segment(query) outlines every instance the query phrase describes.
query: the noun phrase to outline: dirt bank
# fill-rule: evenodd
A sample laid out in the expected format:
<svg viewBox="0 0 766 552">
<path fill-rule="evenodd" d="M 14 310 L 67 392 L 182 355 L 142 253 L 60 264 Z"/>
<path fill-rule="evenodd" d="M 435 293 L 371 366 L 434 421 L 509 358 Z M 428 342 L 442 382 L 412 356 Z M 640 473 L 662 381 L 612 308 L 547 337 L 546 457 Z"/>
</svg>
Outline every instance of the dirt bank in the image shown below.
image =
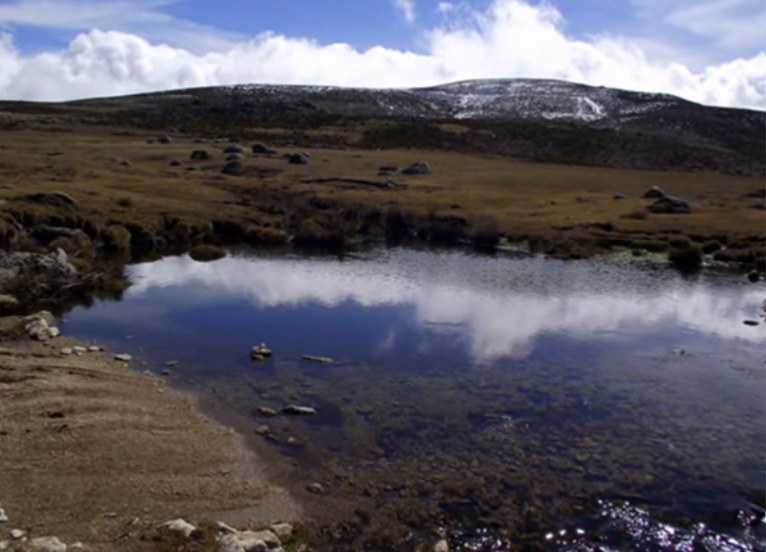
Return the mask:
<svg viewBox="0 0 766 552">
<path fill-rule="evenodd" d="M 0 524 L 0 542 L 13 527 L 27 531 L 30 536 L 55 535 L 69 543 L 80 541 L 97 550 L 151 550 L 150 543 L 141 543 L 140 536 L 156 524 L 180 517 L 193 521 L 222 521 L 244 527 L 258 527 L 278 521 L 295 522 L 302 518 L 301 510 L 286 491 L 267 482 L 259 458 L 244 446 L 241 437 L 203 417 L 190 397 L 168 389 L 158 378 L 135 371 L 106 351 L 64 356 L 61 348 L 78 344 L 63 337 L 44 343 L 0 337 L 0 505 L 10 521 Z"/>
</svg>

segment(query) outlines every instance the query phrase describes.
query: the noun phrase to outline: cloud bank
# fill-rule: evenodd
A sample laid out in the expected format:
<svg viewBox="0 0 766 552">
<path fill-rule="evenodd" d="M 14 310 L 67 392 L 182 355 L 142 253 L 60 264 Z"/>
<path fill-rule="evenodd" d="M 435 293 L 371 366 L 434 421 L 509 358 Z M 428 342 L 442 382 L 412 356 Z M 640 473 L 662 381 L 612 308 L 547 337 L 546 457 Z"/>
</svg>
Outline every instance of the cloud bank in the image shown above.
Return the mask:
<svg viewBox="0 0 766 552">
<path fill-rule="evenodd" d="M 421 51 L 415 52 L 379 46 L 362 51 L 345 44 L 322 44 L 307 38 L 265 33 L 246 40 L 227 41 L 208 51 L 159 43 L 130 32 L 93 30 L 79 34 L 63 49 L 26 56 L 17 49 L 10 34 L 0 35 L 0 99 L 61 100 L 187 87 L 249 83 L 310 84 L 373 87 L 427 86 L 457 80 L 483 78 L 551 78 L 636 90 L 671 93 L 697 102 L 714 105 L 766 109 L 766 52 L 693 70 L 680 62 L 649 56 L 639 41 L 605 35 L 576 40 L 567 34 L 562 14 L 549 4 L 531 5 L 522 0 L 496 0 L 484 11 L 473 11 L 468 18 L 450 19 L 448 9 L 442 24 L 424 33 Z"/>
</svg>

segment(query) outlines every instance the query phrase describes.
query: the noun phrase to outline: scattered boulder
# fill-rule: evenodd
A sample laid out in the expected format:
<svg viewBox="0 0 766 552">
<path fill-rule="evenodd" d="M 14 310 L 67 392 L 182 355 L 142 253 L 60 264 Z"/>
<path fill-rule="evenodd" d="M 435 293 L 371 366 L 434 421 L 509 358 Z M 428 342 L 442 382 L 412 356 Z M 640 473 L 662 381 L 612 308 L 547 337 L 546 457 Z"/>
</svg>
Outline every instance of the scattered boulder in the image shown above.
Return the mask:
<svg viewBox="0 0 766 552">
<path fill-rule="evenodd" d="M 43 254 L 26 252 L 0 253 L 0 288 L 8 288 L 16 280 L 37 282 L 53 280 L 65 281 L 74 279 L 78 273 L 73 265 L 69 263 L 67 254 L 61 249 L 52 252 Z"/>
<path fill-rule="evenodd" d="M 658 186 L 653 186 L 644 193 L 642 197 L 646 199 L 660 199 L 666 197 L 667 193 Z"/>
<path fill-rule="evenodd" d="M 6 523 L 10 520 L 9 519 L 1 505 L 0 508 L 0 523 Z"/>
<path fill-rule="evenodd" d="M 27 543 L 28 549 L 33 552 L 67 552 L 67 545 L 62 542 L 56 537 L 52 537 L 40 537 L 32 539 Z"/>
<path fill-rule="evenodd" d="M 384 165 L 379 167 L 378 171 L 381 173 L 394 173 L 398 171 L 399 167 L 395 165 Z"/>
<path fill-rule="evenodd" d="M 173 140 L 172 139 L 171 137 L 167 135 L 163 135 L 156 138 L 156 142 L 162 144 L 171 144 Z"/>
<path fill-rule="evenodd" d="M 0 312 L 12 310 L 19 306 L 19 301 L 15 296 L 8 294 L 0 294 Z"/>
<path fill-rule="evenodd" d="M 17 198 L 27 201 L 43 204 L 57 206 L 77 206 L 77 201 L 69 194 L 59 191 L 55 191 L 51 192 L 48 192 L 29 194 Z"/>
<path fill-rule="evenodd" d="M 132 355 L 128 354 L 116 354 L 115 356 L 114 354 L 114 359 L 118 361 L 127 363 L 128 362 L 132 361 Z"/>
<path fill-rule="evenodd" d="M 170 166 L 177 167 L 182 165 L 181 161 L 174 159 L 175 160 L 171 160 L 169 164 Z"/>
<path fill-rule="evenodd" d="M 277 151 L 272 149 L 261 143 L 253 143 L 252 146 L 252 153 L 255 154 L 273 155 L 278 153 Z"/>
<path fill-rule="evenodd" d="M 223 535 L 219 540 L 219 552 L 265 552 L 269 550 L 277 551 L 281 549 L 281 542 L 277 536 L 272 532 L 268 530 L 262 531 L 239 531 Z"/>
<path fill-rule="evenodd" d="M 190 160 L 195 161 L 203 161 L 208 160 L 212 157 L 209 152 L 205 150 L 194 150 L 190 156 Z"/>
<path fill-rule="evenodd" d="M 304 153 L 295 153 L 287 155 L 287 159 L 290 164 L 295 164 L 304 165 L 309 163 L 309 157 Z"/>
<path fill-rule="evenodd" d="M 235 161 L 241 161 L 245 158 L 243 154 L 236 153 L 234 154 L 230 154 L 224 159 L 228 162 Z"/>
<path fill-rule="evenodd" d="M 224 174 L 234 176 L 242 176 L 245 172 L 245 168 L 242 162 L 237 160 L 229 161 L 223 168 L 221 172 Z"/>
<path fill-rule="evenodd" d="M 259 407 L 257 410 L 258 414 L 262 416 L 269 417 L 274 417 L 278 415 L 278 411 L 275 409 L 268 407 Z"/>
<path fill-rule="evenodd" d="M 613 197 L 614 200 L 623 200 L 627 199 L 627 195 L 623 193 L 615 193 Z"/>
<path fill-rule="evenodd" d="M 25 531 L 24 531 L 20 529 L 12 529 L 10 532 L 11 539 L 18 540 L 22 538 L 26 535 Z"/>
<path fill-rule="evenodd" d="M 691 207 L 687 202 L 679 198 L 666 195 L 648 207 L 648 210 L 653 213 L 660 214 L 687 214 L 691 212 Z"/>
<path fill-rule="evenodd" d="M 161 529 L 162 528 L 175 533 L 181 534 L 188 539 L 195 530 L 196 532 L 196 527 L 184 520 L 179 518 L 161 525 Z"/>
<path fill-rule="evenodd" d="M 244 155 L 246 152 L 245 148 L 240 145 L 236 144 L 226 147 L 223 151 L 224 154 L 239 154 Z"/>
<path fill-rule="evenodd" d="M 302 416 L 308 416 L 317 414 L 315 409 L 311 407 L 294 405 L 289 405 L 283 408 L 282 412 L 289 415 Z"/>
<path fill-rule="evenodd" d="M 74 352 L 73 348 L 69 347 L 65 347 L 61 349 L 60 353 L 65 356 L 69 356 L 73 354 L 74 354 Z"/>
<path fill-rule="evenodd" d="M 294 529 L 292 525 L 288 523 L 279 523 L 271 526 L 272 532 L 277 535 L 278 538 L 283 539 L 288 539 L 293 535 Z"/>
<path fill-rule="evenodd" d="M 402 174 L 409 175 L 427 175 L 432 173 L 432 170 L 428 162 L 417 162 L 402 170 Z"/>
<path fill-rule="evenodd" d="M 40 312 L 29 316 L 24 319 L 24 330 L 30 338 L 39 341 L 45 341 L 59 336 L 60 332 L 58 328 L 54 326 L 56 320 L 51 313 L 47 311 L 40 311 Z"/>
</svg>

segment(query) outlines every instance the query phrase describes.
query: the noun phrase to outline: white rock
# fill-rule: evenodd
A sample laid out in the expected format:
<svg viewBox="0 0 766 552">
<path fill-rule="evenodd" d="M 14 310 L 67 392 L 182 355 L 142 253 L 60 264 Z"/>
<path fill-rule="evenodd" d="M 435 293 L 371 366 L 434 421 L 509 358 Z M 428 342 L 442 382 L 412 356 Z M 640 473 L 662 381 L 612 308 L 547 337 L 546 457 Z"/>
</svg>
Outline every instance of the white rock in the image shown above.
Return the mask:
<svg viewBox="0 0 766 552">
<path fill-rule="evenodd" d="M 7 550 L 10 544 L 9 541 L 5 540 L 4 541 L 0 541 L 0 551 L 4 551 Z"/>
<path fill-rule="evenodd" d="M 61 334 L 60 329 L 57 327 L 51 327 L 47 330 L 50 338 L 55 338 L 60 336 Z"/>
<path fill-rule="evenodd" d="M 434 552 L 449 552 L 449 546 L 446 540 L 442 539 L 435 544 L 433 548 Z"/>
<path fill-rule="evenodd" d="M 56 537 L 38 537 L 29 541 L 28 546 L 29 549 L 35 552 L 67 552 L 67 546 Z"/>
<path fill-rule="evenodd" d="M 24 537 L 26 533 L 23 530 L 19 529 L 12 529 L 10 532 L 11 539 L 18 540 Z"/>
<path fill-rule="evenodd" d="M 68 548 L 69 552 L 73 550 L 85 550 L 86 548 L 83 543 L 79 542 L 76 542 L 68 546 Z"/>
<path fill-rule="evenodd" d="M 182 533 L 187 539 L 196 529 L 196 527 L 182 519 L 181 518 L 168 522 L 161 526 L 173 532 Z"/>
<path fill-rule="evenodd" d="M 83 354 L 87 352 L 87 351 L 86 347 L 80 346 L 75 346 L 73 347 L 72 348 L 73 352 L 77 354 Z"/>
<path fill-rule="evenodd" d="M 72 355 L 74 352 L 73 348 L 69 347 L 64 347 L 60 351 L 62 355 Z"/>
<path fill-rule="evenodd" d="M 281 539 L 286 539 L 292 536 L 294 529 L 292 525 L 288 523 L 279 523 L 271 526 L 271 530 Z"/>
<path fill-rule="evenodd" d="M 117 354 L 113 357 L 117 360 L 123 362 L 130 362 L 132 359 L 132 355 L 126 354 Z"/>
<path fill-rule="evenodd" d="M 281 547 L 281 543 L 278 537 L 271 531 L 266 530 L 262 531 L 245 531 L 224 535 L 219 541 L 219 552 L 265 552 L 270 551 L 274 552 Z"/>
<path fill-rule="evenodd" d="M 9 521 L 9 519 L 5 513 L 5 512 L 1 506 L 0 508 L 0 523 L 4 523 Z"/>
<path fill-rule="evenodd" d="M 87 348 L 88 352 L 98 352 L 102 351 L 102 347 L 98 346 L 90 346 Z"/>
</svg>

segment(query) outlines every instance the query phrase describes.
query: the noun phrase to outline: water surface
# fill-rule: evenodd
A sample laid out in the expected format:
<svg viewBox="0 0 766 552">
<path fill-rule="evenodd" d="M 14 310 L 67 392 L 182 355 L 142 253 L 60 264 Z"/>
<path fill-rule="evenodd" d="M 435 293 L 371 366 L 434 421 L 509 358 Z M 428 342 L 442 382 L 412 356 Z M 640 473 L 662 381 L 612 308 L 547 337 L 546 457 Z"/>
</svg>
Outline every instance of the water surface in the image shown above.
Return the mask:
<svg viewBox="0 0 766 552">
<path fill-rule="evenodd" d="M 412 548 L 438 528 L 477 551 L 529 548 L 656 550 L 763 550 L 766 397 L 765 326 L 745 326 L 744 319 L 757 319 L 765 291 L 742 278 L 711 272 L 687 278 L 653 262 L 583 261 L 475 256 L 464 253 L 393 249 L 351 259 L 235 256 L 211 263 L 198 263 L 184 256 L 129 267 L 132 285 L 121 302 L 102 302 L 67 315 L 66 331 L 136 354 L 158 373 L 167 361 L 180 361 L 169 378 L 212 399 L 247 433 L 269 431 L 255 445 L 283 458 L 293 481 L 322 483 L 329 493 L 320 500 L 342 512 L 349 503 L 359 512 L 340 538 L 369 543 L 395 541 L 401 549 Z M 314 418 L 262 417 L 254 409 L 264 406 L 278 409 L 292 403 L 317 407 Z M 274 358 L 260 364 L 249 361 L 249 348 L 262 341 L 274 350 Z M 305 354 L 332 357 L 335 363 L 323 366 L 300 359 Z"/>
</svg>

